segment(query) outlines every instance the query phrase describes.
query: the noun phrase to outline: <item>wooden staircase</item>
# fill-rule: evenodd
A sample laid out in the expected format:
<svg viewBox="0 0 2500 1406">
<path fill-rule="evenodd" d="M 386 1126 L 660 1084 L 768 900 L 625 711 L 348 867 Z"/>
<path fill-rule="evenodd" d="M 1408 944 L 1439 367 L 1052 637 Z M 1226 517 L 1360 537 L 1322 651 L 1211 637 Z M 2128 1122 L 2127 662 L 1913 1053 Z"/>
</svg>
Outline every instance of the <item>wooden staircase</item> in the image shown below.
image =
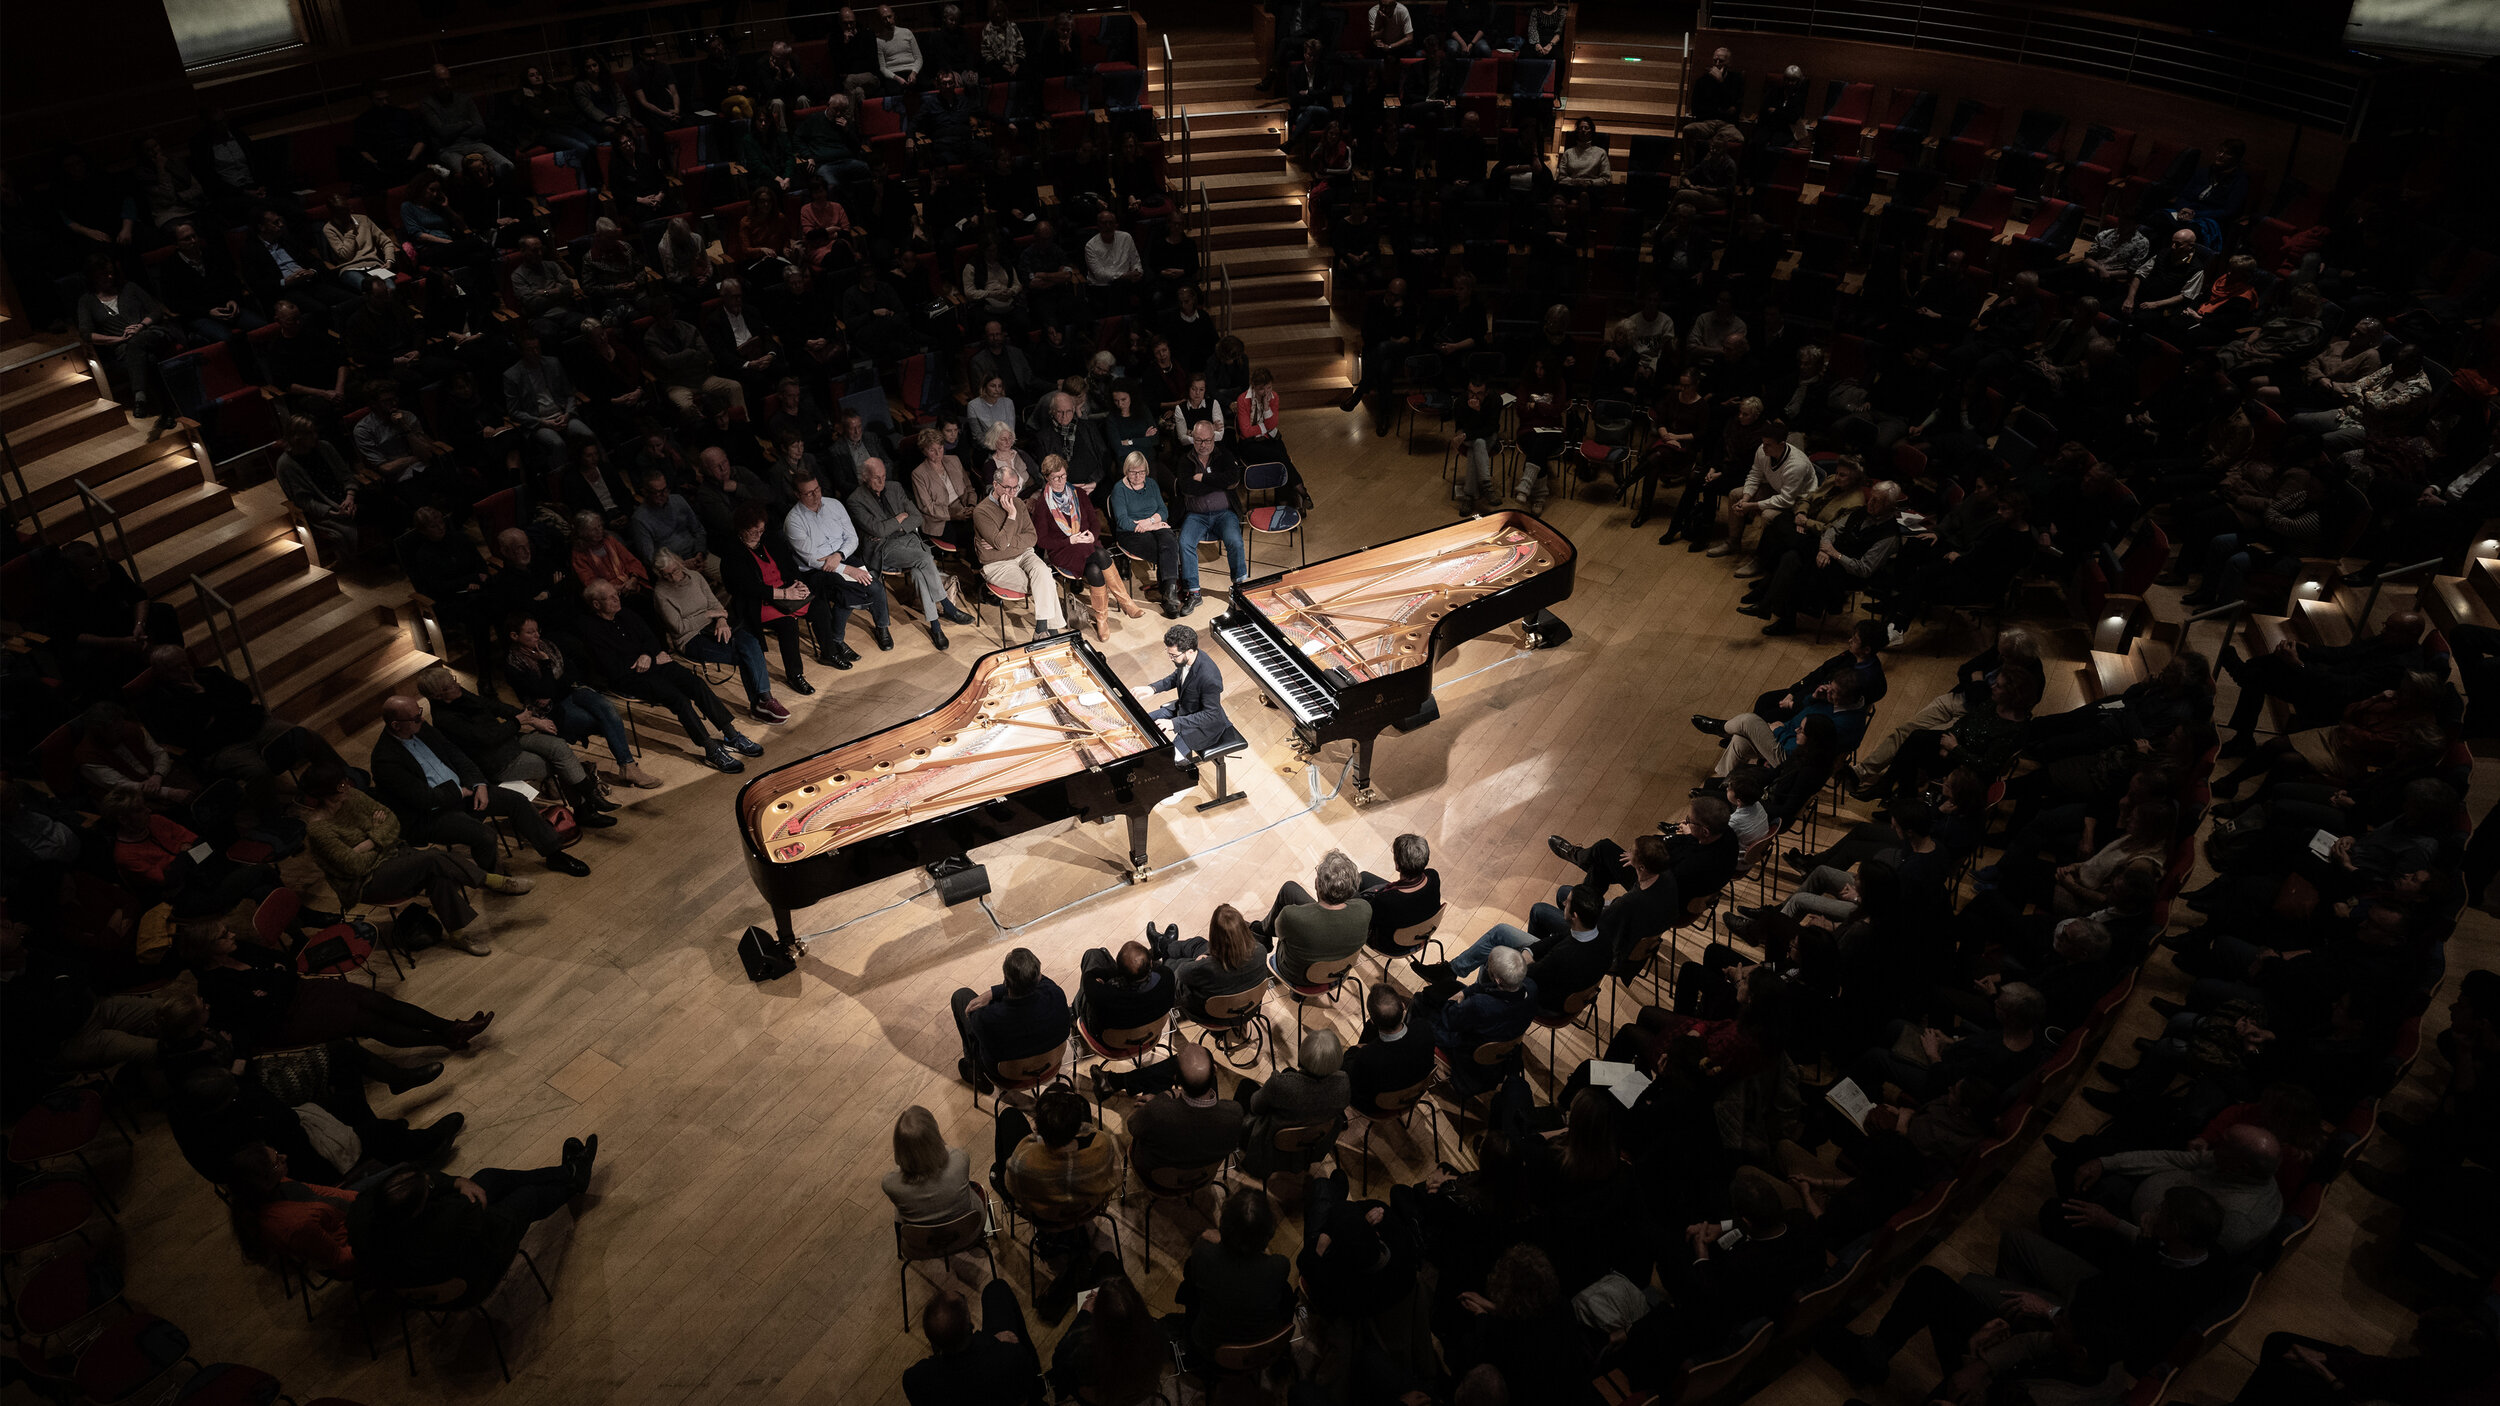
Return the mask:
<svg viewBox="0 0 2500 1406">
<path fill-rule="evenodd" d="M 174 604 L 188 643 L 205 659 L 216 652 L 198 580 L 229 604 L 271 711 L 339 739 L 367 728 L 387 695 L 408 690 L 409 681 L 436 658 L 416 647 L 403 615 L 407 588 L 350 590 L 337 574 L 317 564 L 274 482 L 238 489 L 218 480 L 187 434 L 155 434 L 111 401 L 75 339 L 34 337 L 0 345 L 0 423 L 19 474 L 9 485 L 21 532 L 35 526 L 45 542 L 61 543 L 99 533 L 109 553 L 122 554 L 150 597 Z"/>
<path fill-rule="evenodd" d="M 1300 409 L 1342 394 L 1350 384 L 1351 366 L 1327 297 L 1329 252 L 1312 239 L 1303 201 L 1309 182 L 1286 161 L 1276 142 L 1284 123 L 1283 104 L 1255 90 L 1266 62 L 1241 28 L 1171 33 L 1176 61 L 1173 102 L 1189 119 L 1193 182 L 1183 208 L 1194 236 L 1202 206 L 1208 223 L 1209 294 L 1219 301 L 1229 280 L 1231 303 L 1230 331 L 1243 341 L 1252 367 L 1269 369 L 1285 406 Z M 1148 93 L 1159 106 L 1163 100 L 1159 72 Z M 1167 161 L 1177 164 L 1178 152 L 1167 145 Z M 1211 276 L 1220 264 L 1227 279 Z"/>
<path fill-rule="evenodd" d="M 1680 54 L 1672 45 L 1608 43 L 1582 34 L 1572 48 L 1553 137 L 1554 151 L 1559 152 L 1572 126 L 1582 117 L 1593 118 L 1605 137 L 1619 177 L 1627 166 L 1630 137 L 1674 135 L 1682 127 L 1682 107 Z"/>
</svg>

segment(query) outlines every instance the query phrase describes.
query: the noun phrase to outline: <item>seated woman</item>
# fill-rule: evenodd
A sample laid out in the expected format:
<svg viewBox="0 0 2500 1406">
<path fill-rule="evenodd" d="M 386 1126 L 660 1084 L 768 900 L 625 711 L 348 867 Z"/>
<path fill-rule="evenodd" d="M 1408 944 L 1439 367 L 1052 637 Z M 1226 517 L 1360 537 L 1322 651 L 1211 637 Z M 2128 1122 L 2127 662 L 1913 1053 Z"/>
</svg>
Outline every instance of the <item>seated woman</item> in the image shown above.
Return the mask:
<svg viewBox="0 0 2500 1406">
<path fill-rule="evenodd" d="M 762 723 L 786 722 L 789 710 L 772 697 L 768 666 L 758 634 L 732 624 L 729 612 L 700 574 L 689 570 L 674 553 L 661 548 L 651 564 L 655 576 L 654 599 L 665 628 L 664 636 L 679 655 L 704 662 L 734 664 L 740 672 L 751 714 Z M 796 659 L 795 644 L 785 644 L 785 659 Z"/>
<path fill-rule="evenodd" d="M 1223 1201 L 1214 1235 L 1192 1244 L 1178 1294 L 1186 1319 L 1189 1349 L 1193 1355 L 1210 1355 L 1220 1346 L 1260 1342 L 1273 1335 L 1290 1320 L 1293 1304 L 1289 1261 L 1269 1248 L 1276 1231 L 1275 1209 L 1265 1190 L 1251 1187 L 1231 1192 Z"/>
<path fill-rule="evenodd" d="M 731 714 L 703 680 L 672 658 L 662 640 L 640 616 L 624 611 L 618 589 L 608 581 L 595 581 L 584 590 L 584 602 L 591 608 L 576 625 L 596 665 L 617 692 L 671 709 L 690 742 L 713 768 L 733 775 L 743 771 L 741 756 L 761 756 L 763 748 L 736 730 Z M 720 735 L 716 738 L 704 728 L 707 719 Z"/>
<path fill-rule="evenodd" d="M 1143 617 L 1144 610 L 1134 602 L 1111 558 L 1107 531 L 1091 495 L 1070 484 L 1066 460 L 1055 454 L 1043 458 L 1041 488 L 1032 498 L 1036 540 L 1034 549 L 1060 575 L 1085 587 L 1098 643 L 1106 640 L 1108 620 L 1107 595 L 1131 618 Z"/>
<path fill-rule="evenodd" d="M 72 754 L 81 780 L 98 797 L 122 788 L 134 788 L 155 809 L 185 806 L 196 793 L 196 783 L 178 768 L 173 757 L 123 704 L 107 701 L 91 705 L 78 719 L 79 740 Z"/>
<path fill-rule="evenodd" d="M 257 898 L 277 886 L 275 871 L 266 864 L 240 864 L 215 853 L 195 858 L 193 850 L 202 846 L 201 837 L 173 819 L 153 811 L 145 797 L 134 787 L 120 787 L 107 794 L 98 806 L 113 835 L 112 860 L 120 883 L 146 903 L 169 901 L 180 895 L 225 906 Z"/>
<path fill-rule="evenodd" d="M 600 511 L 584 510 L 573 513 L 570 530 L 572 567 L 576 578 L 584 587 L 597 582 L 609 583 L 627 600 L 647 614 L 651 611 L 650 597 L 651 581 L 647 567 L 609 530 L 606 517 Z"/>
<path fill-rule="evenodd" d="M 574 662 L 543 632 L 538 619 L 524 613 L 507 621 L 508 650 L 506 661 L 510 681 L 522 705 L 552 718 L 563 738 L 579 747 L 595 732 L 605 738 L 618 765 L 618 776 L 636 788 L 656 789 L 662 782 L 639 766 L 620 717 L 601 692 L 575 675 Z"/>
<path fill-rule="evenodd" d="M 741 277 L 760 290 L 779 285 L 789 256 L 797 251 L 797 236 L 781 207 L 779 195 L 771 187 L 758 185 L 750 197 L 747 207 L 736 226 L 736 246 L 740 251 L 737 264 Z"/>
<path fill-rule="evenodd" d="M 255 1051 L 324 1043 L 341 1038 L 368 1039 L 398 1048 L 433 1046 L 465 1051 L 494 1017 L 482 1010 L 463 1020 L 450 1020 L 352 981 L 301 978 L 286 955 L 256 942 L 242 945 L 225 929 L 222 912 L 181 921 L 176 930 L 176 951 L 198 974 L 200 995 L 240 1049 Z"/>
<path fill-rule="evenodd" d="M 944 1222 L 986 1203 L 986 1196 L 970 1181 L 968 1153 L 946 1143 L 932 1114 L 915 1104 L 898 1116 L 893 1135 L 896 1169 L 885 1176 L 881 1188 L 894 1205 L 898 1220 L 916 1223 Z"/>
<path fill-rule="evenodd" d="M 603 192 L 611 209 L 619 218 L 639 225 L 656 218 L 681 214 L 685 208 L 670 170 L 672 150 L 666 141 L 646 141 L 630 126 L 619 129 L 611 139 Z"/>
<path fill-rule="evenodd" d="M 1112 485 L 1107 495 L 1108 513 L 1120 551 L 1141 562 L 1153 562 L 1162 591 L 1162 610 L 1168 620 L 1181 618 L 1178 537 L 1161 489 L 1151 478 L 1147 455 L 1133 451 L 1123 460 L 1121 478 Z"/>
<path fill-rule="evenodd" d="M 1208 1000 L 1258 989 L 1272 979 L 1267 964 L 1268 949 L 1234 905 L 1220 904 L 1210 916 L 1207 937 L 1182 939 L 1177 924 L 1149 932 L 1151 952 L 1174 976 L 1180 1010 L 1194 1019 L 1204 1019 Z"/>
<path fill-rule="evenodd" d="M 468 932 L 477 917 L 469 892 L 477 889 L 514 896 L 531 892 L 533 881 L 482 871 L 462 849 L 406 845 L 396 813 L 354 786 L 344 763 L 324 762 L 306 770 L 298 797 L 306 812 L 307 838 L 312 855 L 343 909 L 363 903 L 390 904 L 422 894 L 445 929 L 445 943 L 479 957 L 492 951 L 484 940 Z"/>
<path fill-rule="evenodd" d="M 223 1183 L 231 1228 L 246 1257 L 260 1263 L 280 1255 L 332 1279 L 352 1279 L 357 1269 L 347 1229 L 346 1213 L 359 1194 L 351 1189 L 311 1184 L 292 1179 L 287 1155 L 256 1140 L 235 1153 Z"/>
<path fill-rule="evenodd" d="M 1943 729 L 1914 731 L 1898 750 L 1886 776 L 1889 793 L 1897 801 L 1917 794 L 1930 782 L 1962 767 L 1990 780 L 2005 774 L 2017 759 L 2030 718 L 2041 694 L 2043 680 L 2036 671 L 2018 668 L 2000 669 L 1990 683 L 1990 708 L 1970 710 Z"/>
<path fill-rule="evenodd" d="M 566 1138 L 558 1165 L 524 1171 L 485 1169 L 464 1177 L 404 1167 L 355 1197 L 346 1211 L 349 1240 L 362 1282 L 409 1289 L 461 1281 L 454 1300 L 477 1301 L 498 1283 L 516 1256 L 530 1225 L 554 1213 L 588 1189 L 597 1151 L 597 1134 L 585 1140 Z"/>
</svg>

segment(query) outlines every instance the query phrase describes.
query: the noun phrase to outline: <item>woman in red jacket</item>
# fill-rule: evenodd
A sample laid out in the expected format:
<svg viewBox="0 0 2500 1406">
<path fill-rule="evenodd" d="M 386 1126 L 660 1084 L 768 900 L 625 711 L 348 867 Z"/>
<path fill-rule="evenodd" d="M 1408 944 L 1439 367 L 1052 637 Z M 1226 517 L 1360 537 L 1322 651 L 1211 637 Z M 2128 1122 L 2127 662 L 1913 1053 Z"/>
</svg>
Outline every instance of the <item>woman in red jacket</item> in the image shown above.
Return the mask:
<svg viewBox="0 0 2500 1406">
<path fill-rule="evenodd" d="M 1110 554 L 1110 536 L 1090 495 L 1069 484 L 1067 462 L 1058 455 L 1048 455 L 1042 462 L 1042 486 L 1032 499 L 1036 536 L 1035 550 L 1062 576 L 1083 582 L 1087 592 L 1098 643 L 1104 640 L 1107 627 L 1106 595 L 1115 596 L 1119 606 L 1131 618 L 1143 616 L 1143 610 L 1131 598 Z"/>
</svg>

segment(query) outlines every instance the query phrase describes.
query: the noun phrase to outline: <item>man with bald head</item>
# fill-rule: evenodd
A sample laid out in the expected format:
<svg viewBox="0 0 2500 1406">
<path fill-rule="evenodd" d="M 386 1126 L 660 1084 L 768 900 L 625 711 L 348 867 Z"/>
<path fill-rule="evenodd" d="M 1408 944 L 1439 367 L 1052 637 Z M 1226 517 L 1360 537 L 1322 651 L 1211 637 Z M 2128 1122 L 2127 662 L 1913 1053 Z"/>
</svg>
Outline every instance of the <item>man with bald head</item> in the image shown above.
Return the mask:
<svg viewBox="0 0 2500 1406">
<path fill-rule="evenodd" d="M 1042 1400 L 1041 1363 L 1029 1335 L 1020 1303 L 1004 1278 L 993 1278 L 982 1291 L 980 1321 L 976 1326 L 965 1298 L 948 1290 L 929 1303 L 922 1322 L 932 1355 L 903 1370 L 902 1384 L 909 1406 L 1022 1406 Z"/>
<path fill-rule="evenodd" d="M 1159 1169 L 1198 1169 L 1223 1160 L 1239 1147 L 1246 1118 L 1244 1104 L 1218 1096 L 1215 1062 L 1209 1050 L 1197 1043 L 1180 1043 L 1172 1059 L 1155 1067 L 1155 1074 L 1168 1071 L 1174 1082 L 1151 1094 L 1127 1118 L 1132 1160 L 1142 1178 Z"/>
<path fill-rule="evenodd" d="M 2274 1226 L 2285 1205 L 2276 1177 L 2283 1153 L 2276 1135 L 2253 1122 L 2231 1127 L 2214 1146 L 2181 1150 L 2155 1149 L 2114 1154 L 2077 1164 L 2072 1173 L 2073 1197 L 2044 1204 L 2040 1218 L 2042 1234 L 2104 1269 L 2148 1234 L 2144 1226 L 2173 1188 L 2190 1185 L 2208 1194 L 2220 1209 L 2223 1220 L 2212 1244 L 2222 1255 L 2235 1256 L 2260 1241 Z"/>
<path fill-rule="evenodd" d="M 2446 679 L 2451 664 L 2446 642 L 2431 634 L 2421 613 L 2409 609 L 2389 616 L 2376 634 L 2342 645 L 2306 645 L 2288 636 L 2269 654 L 2247 659 L 2227 645 L 2220 654 L 2220 668 L 2240 685 L 2240 694 L 2228 721 L 2235 735 L 2221 750 L 2224 757 L 2246 756 L 2256 749 L 2255 731 L 2268 698 L 2280 699 L 2293 707 L 2293 729 L 2334 726 L 2347 705 L 2395 686 L 2410 672 L 2425 672 Z"/>
<path fill-rule="evenodd" d="M 1114 1043 L 1101 1038 L 1103 1032 L 1132 1031 L 1162 1022 L 1172 1009 L 1176 984 L 1144 943 L 1132 940 L 1122 945 L 1116 957 L 1102 946 L 1089 949 L 1082 955 L 1080 988 L 1073 1009 L 1082 1035 L 1097 1047 Z"/>
<path fill-rule="evenodd" d="M 549 869 L 577 877 L 589 874 L 588 865 L 563 851 L 563 842 L 552 825 L 516 791 L 490 783 L 476 762 L 424 719 L 418 698 L 395 694 L 383 704 L 384 734 L 375 742 L 369 765 L 375 792 L 400 818 L 411 841 L 466 847 L 482 871 L 499 872 L 499 841 L 485 817 L 498 815 L 508 821 L 519 838 L 539 852 Z"/>
<path fill-rule="evenodd" d="M 704 448 L 697 457 L 696 485 L 691 495 L 691 504 L 704 527 L 712 554 L 724 554 L 741 546 L 735 526 L 738 509 L 751 504 L 764 511 L 769 521 L 778 521 L 792 504 L 777 498 L 764 479 L 746 467 L 733 463 L 726 450 L 717 445 Z"/>
</svg>

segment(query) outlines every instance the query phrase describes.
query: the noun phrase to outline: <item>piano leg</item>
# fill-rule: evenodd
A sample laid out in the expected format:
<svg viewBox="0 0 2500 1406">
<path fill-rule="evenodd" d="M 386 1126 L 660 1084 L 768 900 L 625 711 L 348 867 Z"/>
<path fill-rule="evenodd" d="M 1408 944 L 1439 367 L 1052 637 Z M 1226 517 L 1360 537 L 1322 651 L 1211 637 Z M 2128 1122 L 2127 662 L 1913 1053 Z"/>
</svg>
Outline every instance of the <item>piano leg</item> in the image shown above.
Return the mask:
<svg viewBox="0 0 2500 1406">
<path fill-rule="evenodd" d="M 1370 778 L 1372 754 L 1377 735 L 1356 738 L 1354 761 L 1352 803 L 1358 807 L 1368 806 L 1384 799 L 1372 787 Z"/>
<path fill-rule="evenodd" d="M 785 947 L 794 947 L 796 943 L 791 910 L 776 905 L 773 909 L 777 934 Z"/>
<path fill-rule="evenodd" d="M 1131 882 L 1141 884 L 1152 878 L 1148 850 L 1148 833 L 1150 812 L 1132 811 L 1126 814 L 1130 846 Z"/>
</svg>

